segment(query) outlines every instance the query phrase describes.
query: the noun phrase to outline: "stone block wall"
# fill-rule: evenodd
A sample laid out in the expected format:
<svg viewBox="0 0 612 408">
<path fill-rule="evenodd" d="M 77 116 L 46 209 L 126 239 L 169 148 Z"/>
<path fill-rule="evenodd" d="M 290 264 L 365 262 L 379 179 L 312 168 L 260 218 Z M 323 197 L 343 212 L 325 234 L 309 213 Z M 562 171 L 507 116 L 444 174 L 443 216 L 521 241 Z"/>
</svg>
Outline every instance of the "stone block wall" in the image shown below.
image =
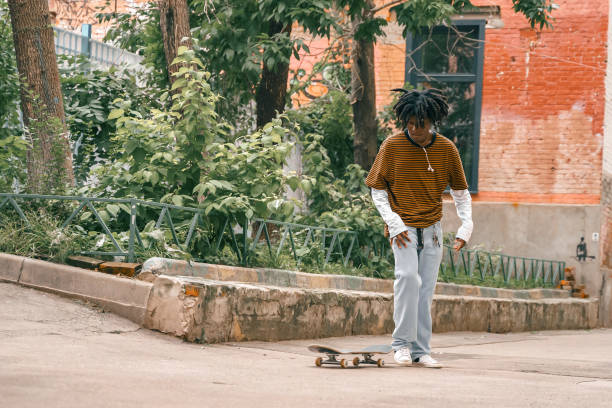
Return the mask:
<svg viewBox="0 0 612 408">
<path fill-rule="evenodd" d="M 272 341 L 356 335 L 392 334 L 393 329 L 393 294 L 330 289 L 313 289 L 278 287 L 231 282 L 214 281 L 195 277 L 177 277 L 161 275 L 154 279 L 143 327 L 171 334 L 193 342 L 214 343 L 232 341 Z M 434 295 L 432 317 L 434 332 L 461 331 L 485 331 L 498 333 L 537 330 L 585 329 L 596 327 L 599 302 L 595 299 L 577 299 L 567 298 L 528 300 L 439 295 Z"/>
</svg>

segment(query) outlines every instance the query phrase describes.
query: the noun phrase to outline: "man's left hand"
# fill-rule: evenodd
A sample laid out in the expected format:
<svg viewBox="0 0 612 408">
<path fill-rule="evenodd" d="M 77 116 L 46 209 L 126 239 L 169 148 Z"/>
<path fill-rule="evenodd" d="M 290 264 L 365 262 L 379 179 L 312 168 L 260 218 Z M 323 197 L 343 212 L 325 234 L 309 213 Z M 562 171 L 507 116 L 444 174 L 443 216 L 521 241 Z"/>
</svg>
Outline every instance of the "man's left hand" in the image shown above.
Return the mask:
<svg viewBox="0 0 612 408">
<path fill-rule="evenodd" d="M 453 247 L 456 252 L 458 252 L 466 245 L 466 241 L 460 238 L 456 238 Z"/>
</svg>

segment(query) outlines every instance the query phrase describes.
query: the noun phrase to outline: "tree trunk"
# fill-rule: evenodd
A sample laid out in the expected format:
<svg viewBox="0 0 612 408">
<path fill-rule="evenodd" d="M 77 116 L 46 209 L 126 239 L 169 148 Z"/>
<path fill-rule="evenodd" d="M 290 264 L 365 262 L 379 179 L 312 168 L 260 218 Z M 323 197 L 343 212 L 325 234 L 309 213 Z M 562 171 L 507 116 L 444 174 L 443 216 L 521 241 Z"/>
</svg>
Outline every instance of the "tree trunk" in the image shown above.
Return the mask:
<svg viewBox="0 0 612 408">
<path fill-rule="evenodd" d="M 374 42 L 366 40 L 353 40 L 351 74 L 351 100 L 355 133 L 354 140 L 354 162 L 369 170 L 377 154 L 377 131 L 375 75 L 374 54 Z M 358 19 L 352 22 L 355 30 L 362 20 Z"/>
<path fill-rule="evenodd" d="M 277 61 L 274 67 L 268 67 L 264 60 L 262 71 L 262 76 L 256 92 L 257 122 L 258 129 L 269 122 L 276 116 L 277 112 L 282 113 L 285 107 L 287 94 L 287 86 L 289 71 L 289 59 L 291 55 L 291 51 L 288 52 L 286 64 Z M 279 33 L 286 33 L 291 34 L 292 27 L 290 23 L 284 26 L 280 23 L 272 22 L 268 33 L 270 37 Z"/>
<path fill-rule="evenodd" d="M 168 77 L 171 85 L 173 84 L 176 78 L 173 74 L 179 70 L 180 65 L 172 63 L 177 56 L 178 48 L 182 45 L 192 48 L 189 19 L 189 10 L 186 0 L 159 0 L 160 18 L 160 26 L 167 66 Z M 186 41 L 182 41 L 185 37 Z"/>
<path fill-rule="evenodd" d="M 33 193 L 57 192 L 63 190 L 67 184 L 74 184 L 72 164 L 72 155 L 67 134 L 59 75 L 55 51 L 54 38 L 47 0 L 8 0 L 16 57 L 21 86 L 21 105 L 24 123 L 32 140 L 27 154 L 28 190 Z"/>
</svg>

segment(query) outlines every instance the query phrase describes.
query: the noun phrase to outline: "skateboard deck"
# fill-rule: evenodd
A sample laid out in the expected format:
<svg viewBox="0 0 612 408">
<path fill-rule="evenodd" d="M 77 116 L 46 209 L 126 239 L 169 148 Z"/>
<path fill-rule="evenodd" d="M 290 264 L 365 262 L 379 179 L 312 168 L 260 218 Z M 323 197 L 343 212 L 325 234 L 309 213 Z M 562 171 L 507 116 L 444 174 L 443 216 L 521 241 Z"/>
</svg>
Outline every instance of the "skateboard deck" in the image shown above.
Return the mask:
<svg viewBox="0 0 612 408">
<path fill-rule="evenodd" d="M 378 367 L 384 367 L 384 360 L 381 358 L 375 359 L 374 356 L 380 354 L 388 354 L 393 348 L 389 345 L 374 345 L 359 349 L 342 349 L 326 345 L 315 345 L 317 344 L 308 346 L 308 350 L 317 353 L 326 355 L 326 358 L 322 357 L 317 357 L 314 364 L 318 367 L 322 367 L 324 365 L 338 365 L 342 368 L 347 368 L 349 363 L 347 359 L 342 358 L 338 359 L 339 356 L 344 355 L 356 355 L 352 360 L 353 366 L 357 367 L 362 364 L 376 365 Z M 362 358 L 359 357 L 360 354 Z"/>
</svg>

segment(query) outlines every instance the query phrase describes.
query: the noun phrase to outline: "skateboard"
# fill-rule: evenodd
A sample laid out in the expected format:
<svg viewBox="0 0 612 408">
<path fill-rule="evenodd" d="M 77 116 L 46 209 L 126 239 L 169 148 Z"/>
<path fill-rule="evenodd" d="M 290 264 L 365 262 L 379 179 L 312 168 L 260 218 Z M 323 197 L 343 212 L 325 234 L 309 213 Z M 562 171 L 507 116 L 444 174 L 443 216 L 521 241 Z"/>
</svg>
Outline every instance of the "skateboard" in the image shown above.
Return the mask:
<svg viewBox="0 0 612 408">
<path fill-rule="evenodd" d="M 349 364 L 349 360 L 344 358 L 338 359 L 339 356 L 344 355 L 357 355 L 352 360 L 353 366 L 357 367 L 361 364 L 366 364 L 375 365 L 378 367 L 384 367 L 384 361 L 382 358 L 374 359 L 373 357 L 378 354 L 388 354 L 393 348 L 389 345 L 377 345 L 369 346 L 364 348 L 351 350 L 347 349 L 339 349 L 334 347 L 323 345 L 310 345 L 307 349 L 313 352 L 326 355 L 326 359 L 323 357 L 317 357 L 314 364 L 318 367 L 322 367 L 324 365 L 338 365 L 342 368 L 347 368 Z M 360 359 L 359 354 L 364 358 Z"/>
</svg>

